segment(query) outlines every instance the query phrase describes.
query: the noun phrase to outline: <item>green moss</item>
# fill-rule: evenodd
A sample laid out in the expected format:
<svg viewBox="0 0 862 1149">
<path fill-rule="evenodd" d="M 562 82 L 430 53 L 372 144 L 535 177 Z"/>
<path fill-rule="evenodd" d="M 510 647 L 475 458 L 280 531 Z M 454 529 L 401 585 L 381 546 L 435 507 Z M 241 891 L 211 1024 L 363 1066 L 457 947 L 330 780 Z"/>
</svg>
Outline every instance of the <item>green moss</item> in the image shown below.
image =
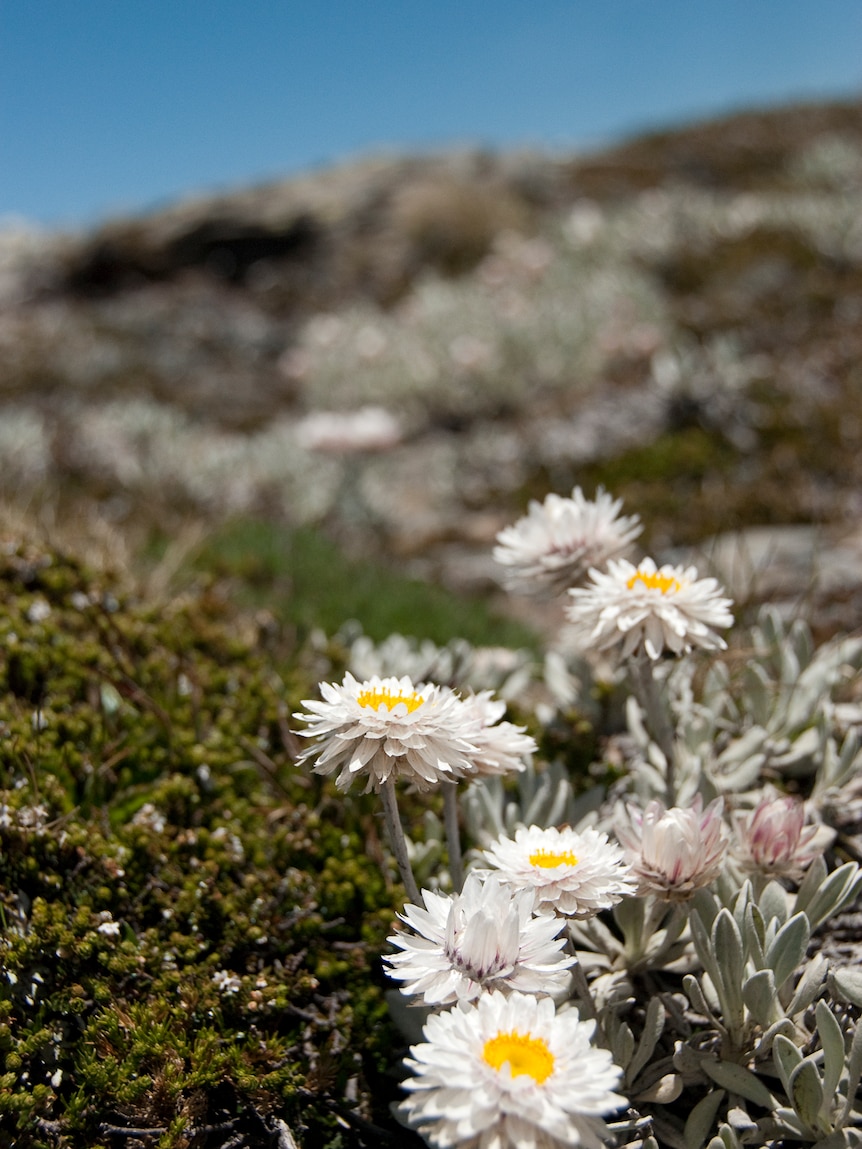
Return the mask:
<svg viewBox="0 0 862 1149">
<path fill-rule="evenodd" d="M 378 642 L 395 632 L 443 644 L 457 636 L 477 645 L 534 646 L 536 637 L 523 626 L 493 615 L 482 600 L 460 597 L 418 580 L 405 578 L 378 562 L 350 560 L 321 533 L 308 528 L 292 529 L 261 520 L 242 519 L 217 530 L 202 549 L 196 562 L 197 568 L 232 580 L 238 601 L 247 606 L 266 605 L 302 635 L 317 627 L 332 635 L 349 620 L 360 619 L 364 632 Z"/>
<path fill-rule="evenodd" d="M 0 556 L 0 634 L 7 656 L 0 667 L 0 915 L 0 1145 L 55 1149 L 112 1143 L 111 1125 L 155 1130 L 147 1143 L 186 1149 L 205 1126 L 226 1126 L 262 1143 L 280 1117 L 308 1144 L 325 1144 L 335 1135 L 348 1081 L 355 1080 L 361 1109 L 372 1122 L 391 1128 L 388 1106 L 398 1087 L 378 1069 L 395 1040 L 387 1018 L 380 954 L 403 895 L 366 853 L 372 797 L 337 802 L 337 817 L 317 813 L 336 808 L 329 784 L 297 772 L 282 741 L 284 720 L 311 686 L 294 673 L 285 680 L 255 650 L 254 637 L 217 597 L 205 594 L 170 604 L 139 602 L 108 581 L 100 583 L 72 560 L 21 548 Z"/>
</svg>

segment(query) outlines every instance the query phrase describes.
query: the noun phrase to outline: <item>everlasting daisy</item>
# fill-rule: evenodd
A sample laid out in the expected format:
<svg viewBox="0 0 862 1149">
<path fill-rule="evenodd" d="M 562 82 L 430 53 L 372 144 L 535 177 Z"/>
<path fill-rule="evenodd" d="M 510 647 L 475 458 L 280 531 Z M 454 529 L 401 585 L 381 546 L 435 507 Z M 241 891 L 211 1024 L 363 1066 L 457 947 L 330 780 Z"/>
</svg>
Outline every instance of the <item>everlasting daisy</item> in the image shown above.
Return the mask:
<svg viewBox="0 0 862 1149">
<path fill-rule="evenodd" d="M 667 901 L 687 900 L 696 890 L 711 883 L 723 869 L 728 845 L 727 829 L 722 820 L 723 798 L 717 798 L 704 809 L 698 795 L 690 808 L 673 807 L 668 809 L 658 800 L 652 800 L 642 812 L 631 805 L 627 806 L 628 822 L 621 818 L 615 828 L 617 836 L 625 849 L 635 875 L 639 880 L 641 893 L 651 893 Z"/>
<path fill-rule="evenodd" d="M 463 701 L 474 722 L 469 734 L 470 740 L 474 747 L 472 759 L 475 774 L 489 776 L 524 770 L 525 766 L 524 759 L 536 752 L 537 746 L 533 737 L 525 733 L 525 728 L 506 721 L 500 721 L 506 710 L 506 702 L 494 698 L 490 690 L 467 696 Z"/>
<path fill-rule="evenodd" d="M 580 831 L 532 826 L 516 830 L 514 839 L 500 838 L 484 853 L 487 860 L 498 869 L 506 882 L 518 889 L 534 889 L 538 905 L 557 910 L 563 915 L 586 918 L 612 906 L 635 889 L 620 847 L 609 841 L 607 835 L 590 828 Z"/>
<path fill-rule="evenodd" d="M 696 568 L 667 565 L 657 568 L 651 559 L 646 558 L 636 567 L 626 560 L 609 561 L 607 574 L 594 569 L 590 571 L 591 585 L 570 590 L 571 600 L 566 613 L 583 645 L 603 651 L 619 646 L 624 659 L 644 649 L 650 659 L 658 659 L 666 648 L 676 655 L 697 646 L 707 650 L 723 649 L 726 644 L 712 628 L 730 626 L 733 620 L 730 612 L 731 600 L 724 597 L 715 578 L 698 578 Z"/>
<path fill-rule="evenodd" d="M 734 850 L 744 868 L 772 877 L 785 877 L 798 880 L 812 860 L 826 848 L 834 838 L 834 832 L 825 826 L 805 825 L 805 811 L 803 802 L 791 797 L 780 797 L 770 794 L 761 800 L 752 812 L 734 811 L 731 816 L 735 839 Z"/>
<path fill-rule="evenodd" d="M 494 559 L 505 568 L 501 577 L 508 590 L 529 594 L 559 593 L 581 581 L 589 569 L 623 553 L 642 528 L 637 516 L 619 517 L 622 501 L 614 499 L 600 488 L 594 501 L 587 500 L 579 487 L 575 487 L 569 499 L 550 493 L 542 504 L 530 501 L 527 515 L 497 534 L 498 545 L 493 552 Z"/>
<path fill-rule="evenodd" d="M 341 685 L 324 683 L 319 686 L 324 701 L 306 700 L 302 703 L 310 713 L 298 713 L 293 716 L 309 724 L 302 734 L 316 741 L 300 755 L 300 763 L 314 758 L 314 772 L 326 775 L 337 774 L 336 787 L 346 791 L 356 777 L 366 778 L 365 792 L 378 788 L 391 779 L 402 778 L 424 792 L 444 780 L 452 780 L 474 771 L 471 756 L 475 750 L 468 736 L 476 724 L 461 700 L 452 691 L 432 684 L 414 685 L 409 677 L 375 677 L 360 683 L 348 672 Z"/>
<path fill-rule="evenodd" d="M 402 951 L 384 958 L 390 977 L 405 983 L 400 987 L 404 994 L 420 996 L 425 1005 L 451 1004 L 457 1000 L 471 1000 L 493 989 L 555 996 L 566 989 L 570 981 L 568 970 L 575 960 L 562 952 L 566 939 L 557 937 L 565 922 L 551 914 L 534 915 L 535 894 L 530 889 L 513 893 L 497 873 L 484 877 L 474 872 L 467 876 L 462 893 L 450 896 L 427 890 L 422 891 L 424 906 L 408 905 L 400 916 L 411 932 L 400 930 L 387 940 Z"/>
<path fill-rule="evenodd" d="M 461 1003 L 450 1011 L 430 1016 L 424 1030 L 425 1042 L 413 1047 L 406 1063 L 414 1075 L 403 1083 L 411 1095 L 399 1106 L 411 1127 L 416 1128 L 429 1144 L 440 1149 L 561 1149 L 567 1145 L 599 1149 L 609 1134 L 603 1118 L 627 1104 L 616 1091 L 622 1075 L 609 1052 L 591 1045 L 595 1022 L 581 1022 L 574 1008 L 556 1015 L 552 999 L 493 992 L 480 997 L 475 1004 Z"/>
</svg>

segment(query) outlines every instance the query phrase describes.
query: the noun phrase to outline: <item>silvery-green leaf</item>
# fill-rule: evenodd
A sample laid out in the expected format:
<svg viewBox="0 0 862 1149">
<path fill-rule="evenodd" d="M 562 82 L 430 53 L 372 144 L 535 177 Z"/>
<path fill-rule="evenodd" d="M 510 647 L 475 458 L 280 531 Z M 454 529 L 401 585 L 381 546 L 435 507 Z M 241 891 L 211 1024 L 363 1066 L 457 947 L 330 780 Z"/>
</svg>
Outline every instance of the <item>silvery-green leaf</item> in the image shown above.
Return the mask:
<svg viewBox="0 0 862 1149">
<path fill-rule="evenodd" d="M 796 897 L 796 909 L 805 911 L 807 905 L 826 879 L 828 872 L 827 864 L 822 855 L 818 855 L 811 862 L 799 887 Z"/>
<path fill-rule="evenodd" d="M 862 1144 L 862 1134 L 850 1129 L 844 1130 L 839 1129 L 822 1139 L 818 1140 L 812 1145 L 810 1149 L 851 1149 L 855 1146 Z"/>
<path fill-rule="evenodd" d="M 858 765 L 857 758 L 859 754 L 860 740 L 855 730 L 851 729 L 846 736 L 841 746 L 839 757 L 836 784 L 840 784 L 854 773 Z"/>
<path fill-rule="evenodd" d="M 683 987 L 694 1009 L 707 1018 L 712 1018 L 712 1012 L 706 998 L 700 983 L 694 975 L 688 974 L 683 977 Z"/>
<path fill-rule="evenodd" d="M 760 969 L 754 974 L 748 977 L 743 986 L 743 1000 L 757 1023 L 765 1028 L 775 1022 L 782 1015 L 775 987 L 775 979 L 771 969 Z"/>
<path fill-rule="evenodd" d="M 857 1006 L 862 1006 L 862 969 L 852 966 L 831 969 L 829 978 L 830 988 L 836 996 Z"/>
<path fill-rule="evenodd" d="M 723 766 L 720 772 L 714 769 L 709 771 L 709 776 L 718 790 L 723 793 L 743 791 L 752 788 L 760 776 L 767 758 L 766 754 L 755 754 L 735 765 Z"/>
<path fill-rule="evenodd" d="M 705 1142 L 714 1124 L 718 1109 L 725 1096 L 725 1092 L 722 1088 L 711 1091 L 697 1103 L 691 1111 L 685 1124 L 684 1135 L 686 1145 L 693 1149 L 701 1149 Z M 719 1145 L 723 1146 L 723 1142 L 719 1139 Z"/>
<path fill-rule="evenodd" d="M 817 1027 L 823 1052 L 823 1076 L 822 1080 L 823 1102 L 821 1117 L 828 1120 L 844 1067 L 845 1057 L 845 1049 L 844 1036 L 840 1024 L 825 1002 L 821 1000 L 816 1005 L 815 1015 Z"/>
<path fill-rule="evenodd" d="M 629 732 L 638 746 L 643 750 L 649 745 L 650 739 L 643 721 L 643 715 L 641 707 L 633 694 L 628 694 L 625 705 L 626 721 Z"/>
<path fill-rule="evenodd" d="M 682 1079 L 678 1074 L 670 1073 L 664 1075 L 645 1089 L 636 1094 L 632 1100 L 638 1103 L 656 1103 L 664 1105 L 670 1104 L 681 1095 L 683 1087 Z"/>
<path fill-rule="evenodd" d="M 636 1050 L 627 1065 L 628 1071 L 627 1077 L 632 1082 L 650 1060 L 664 1028 L 666 1017 L 664 1005 L 659 997 L 652 997 L 647 1008 L 643 1030 Z"/>
<path fill-rule="evenodd" d="M 635 1046 L 635 1038 L 629 1026 L 622 1022 L 613 1034 L 611 1041 L 611 1049 L 615 1063 L 625 1070 L 629 1065 Z"/>
<path fill-rule="evenodd" d="M 729 670 L 725 662 L 716 659 L 711 665 L 705 677 L 702 694 L 705 704 L 709 706 L 711 710 L 715 711 L 719 709 L 717 702 L 726 691 L 730 680 Z"/>
<path fill-rule="evenodd" d="M 782 682 L 791 685 L 798 683 L 802 668 L 796 653 L 788 642 L 783 642 L 779 648 L 780 668 L 780 673 Z"/>
<path fill-rule="evenodd" d="M 793 1016 L 807 1009 L 820 991 L 829 969 L 829 961 L 822 953 L 818 953 L 804 965 L 803 971 L 787 1010 L 788 1016 Z"/>
<path fill-rule="evenodd" d="M 785 1090 L 789 1095 L 790 1081 L 793 1072 L 802 1061 L 803 1055 L 796 1045 L 786 1037 L 779 1034 L 774 1039 L 772 1051 L 775 1064 Z"/>
<path fill-rule="evenodd" d="M 753 889 L 750 879 L 745 879 L 729 906 L 731 912 L 735 921 L 740 934 L 744 936 L 746 915 L 746 909 L 752 903 Z"/>
<path fill-rule="evenodd" d="M 570 781 L 564 778 L 559 781 L 553 791 L 551 804 L 539 824 L 545 826 L 556 826 L 567 820 L 565 812 L 572 802 L 574 792 Z"/>
<path fill-rule="evenodd" d="M 774 971 L 776 988 L 780 990 L 784 983 L 800 964 L 805 954 L 810 936 L 810 929 L 808 919 L 804 913 L 796 913 L 778 932 L 768 948 L 765 957 L 766 965 Z"/>
<path fill-rule="evenodd" d="M 762 1081 L 752 1072 L 736 1062 L 724 1061 L 714 1061 L 704 1058 L 701 1063 L 703 1070 L 721 1087 L 769 1110 L 774 1109 L 777 1104 L 777 1100 Z"/>
<path fill-rule="evenodd" d="M 706 888 L 702 888 L 696 891 L 689 904 L 698 914 L 704 927 L 709 931 L 721 906 L 719 898 L 710 890 Z"/>
<path fill-rule="evenodd" d="M 794 652 L 798 665 L 803 668 L 809 666 L 815 650 L 813 638 L 810 627 L 803 619 L 797 618 L 792 623 L 788 636 L 789 642 Z"/>
<path fill-rule="evenodd" d="M 745 915 L 743 929 L 743 935 L 746 946 L 753 954 L 761 952 L 765 943 L 765 928 L 763 916 L 756 902 L 750 901 L 745 908 Z"/>
<path fill-rule="evenodd" d="M 751 1119 L 746 1109 L 736 1106 L 729 1109 L 727 1115 L 727 1123 L 735 1134 L 745 1135 L 756 1132 L 758 1127 L 756 1122 Z"/>
<path fill-rule="evenodd" d="M 796 1112 L 804 1124 L 812 1130 L 819 1132 L 829 1132 L 829 1128 L 822 1125 L 819 1115 L 823 1099 L 822 1082 L 815 1063 L 809 1058 L 804 1058 L 793 1071 L 790 1078 L 788 1095 Z"/>
<path fill-rule="evenodd" d="M 811 1131 L 799 1117 L 792 1108 L 778 1106 L 774 1112 L 773 1116 L 787 1132 L 796 1138 L 805 1141 L 811 1141 Z"/>
<path fill-rule="evenodd" d="M 763 1034 L 757 1046 L 757 1053 L 765 1056 L 771 1048 L 774 1041 L 779 1034 L 792 1040 L 796 1033 L 796 1028 L 792 1021 L 787 1017 L 783 1017 L 771 1025 Z"/>
<path fill-rule="evenodd" d="M 781 754 L 773 756 L 769 764 L 784 775 L 791 777 L 803 777 L 812 773 L 816 768 L 821 758 L 824 740 L 822 731 L 816 727 L 809 727 L 792 742 L 791 748 Z"/>
<path fill-rule="evenodd" d="M 705 929 L 698 912 L 692 911 L 689 921 L 689 926 L 696 951 L 703 967 L 710 976 L 714 984 L 718 977 L 717 966 L 710 938 Z"/>
<path fill-rule="evenodd" d="M 716 984 L 716 989 L 722 1002 L 725 1014 L 724 1023 L 731 1032 L 738 1032 L 743 1024 L 744 1010 L 742 995 L 745 961 L 741 935 L 732 914 L 726 909 L 722 909 L 717 916 L 712 932 L 712 943 L 719 980 Z"/>
<path fill-rule="evenodd" d="M 847 1089 L 847 1095 L 841 1119 L 842 1123 L 846 1122 L 853 1107 L 856 1093 L 862 1074 L 862 1023 L 857 1022 L 851 1043 L 850 1051 L 846 1063 L 848 1076 Z"/>
<path fill-rule="evenodd" d="M 762 726 L 752 726 L 739 737 L 733 740 L 715 760 L 712 773 L 716 777 L 722 779 L 723 789 L 731 776 L 738 778 L 740 788 L 746 788 L 754 784 L 766 759 L 764 747 L 768 737 L 767 731 Z"/>
<path fill-rule="evenodd" d="M 747 712 L 754 723 L 761 727 L 766 726 L 770 714 L 774 690 L 773 684 L 764 668 L 758 662 L 748 662 L 744 672 L 742 686 Z"/>
<path fill-rule="evenodd" d="M 640 896 L 625 897 L 613 907 L 613 916 L 624 937 L 639 944 L 642 940 L 646 912 L 649 901 L 646 897 Z"/>
<path fill-rule="evenodd" d="M 758 901 L 758 906 L 764 922 L 768 923 L 776 918 L 782 925 L 786 922 L 789 914 L 789 898 L 786 890 L 777 881 L 769 881 L 763 890 Z"/>
<path fill-rule="evenodd" d="M 855 900 L 862 888 L 862 875 L 857 864 L 853 862 L 847 862 L 829 875 L 813 895 L 807 905 L 799 907 L 799 894 L 797 898 L 797 907 L 803 908 L 809 919 L 812 931 L 830 917 Z"/>
</svg>

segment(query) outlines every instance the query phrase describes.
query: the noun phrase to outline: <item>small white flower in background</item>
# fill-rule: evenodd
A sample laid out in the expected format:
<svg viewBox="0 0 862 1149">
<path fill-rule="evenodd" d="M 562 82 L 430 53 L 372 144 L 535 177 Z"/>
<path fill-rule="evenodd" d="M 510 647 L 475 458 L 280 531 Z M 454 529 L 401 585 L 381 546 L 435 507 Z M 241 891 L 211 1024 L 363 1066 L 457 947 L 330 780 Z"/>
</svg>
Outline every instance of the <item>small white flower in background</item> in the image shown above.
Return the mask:
<svg viewBox="0 0 862 1149">
<path fill-rule="evenodd" d="M 625 559 L 609 562 L 607 574 L 594 569 L 590 571 L 591 584 L 570 590 L 571 601 L 565 613 L 575 628 L 575 637 L 583 647 L 604 651 L 620 646 L 623 659 L 644 650 L 651 660 L 658 659 L 666 649 L 677 655 L 696 647 L 708 650 L 723 649 L 726 645 L 713 628 L 730 626 L 733 620 L 730 610 L 733 601 L 722 596 L 722 589 L 714 578 L 698 578 L 695 567 L 656 566 L 652 559 L 646 558 L 636 567 Z"/>
<path fill-rule="evenodd" d="M 698 795 L 690 808 L 673 807 L 668 809 L 658 800 L 652 800 L 642 812 L 631 804 L 627 806 L 628 821 L 622 816 L 615 826 L 615 833 L 625 849 L 642 893 L 652 893 L 664 900 L 675 901 L 686 900 L 698 889 L 711 883 L 723 869 L 728 845 L 727 829 L 722 819 L 723 799 L 718 797 L 704 809 Z"/>
<path fill-rule="evenodd" d="M 399 419 L 385 408 L 368 406 L 353 412 L 316 411 L 305 416 L 297 425 L 297 433 L 303 446 L 311 450 L 336 454 L 347 454 L 388 450 L 400 443 L 403 437 L 403 431 Z"/>
<path fill-rule="evenodd" d="M 51 607 L 47 601 L 43 599 L 36 599 L 30 606 L 27 611 L 27 617 L 30 622 L 37 623 L 45 621 L 52 614 Z"/>
<path fill-rule="evenodd" d="M 115 937 L 119 935 L 121 927 L 119 922 L 111 920 L 109 915 L 97 928 L 97 932 L 106 936 Z"/>
<path fill-rule="evenodd" d="M 530 501 L 527 515 L 499 533 L 493 555 L 495 561 L 503 567 L 502 580 L 507 590 L 528 594 L 549 594 L 560 593 L 582 581 L 591 567 L 599 566 L 623 553 L 642 530 L 638 516 L 618 516 L 623 503 L 600 488 L 594 501 L 587 500 L 579 487 L 575 487 L 570 498 L 549 494 L 543 503 Z"/>
<path fill-rule="evenodd" d="M 241 979 L 225 970 L 218 970 L 213 973 L 212 978 L 213 983 L 220 992 L 229 995 L 236 994 L 242 987 L 242 983 Z"/>
<path fill-rule="evenodd" d="M 571 1145 L 599 1149 L 609 1134 L 603 1118 L 627 1104 L 616 1091 L 622 1074 L 608 1051 L 591 1045 L 595 1022 L 582 1022 L 574 1008 L 556 1015 L 552 999 L 494 992 L 481 996 L 475 1004 L 461 1003 L 449 1011 L 429 1017 L 424 1029 L 425 1042 L 412 1047 L 406 1063 L 413 1074 L 402 1085 L 411 1094 L 399 1107 L 410 1126 L 418 1130 L 428 1143 L 440 1149 L 459 1146 L 468 1149 L 556 1149 Z"/>
<path fill-rule="evenodd" d="M 524 760 L 536 752 L 537 747 L 535 740 L 525 732 L 525 728 L 500 720 L 506 712 L 506 703 L 493 697 L 493 691 L 484 691 L 463 698 L 463 705 L 475 723 L 470 727 L 469 738 L 475 749 L 472 758 L 475 775 L 489 776 L 521 771 L 525 768 Z"/>
<path fill-rule="evenodd" d="M 503 879 L 517 889 L 535 890 L 537 908 L 557 910 L 561 915 L 586 918 L 612 906 L 634 891 L 635 886 L 619 846 L 609 841 L 607 835 L 591 828 L 580 831 L 552 828 L 542 829 L 536 825 L 516 830 L 514 839 L 500 837 L 483 855 L 498 870 Z"/>
<path fill-rule="evenodd" d="M 403 779 L 421 790 L 428 790 L 442 781 L 452 781 L 473 772 L 472 755 L 475 749 L 469 738 L 476 721 L 457 695 L 447 688 L 431 684 L 414 685 L 409 677 L 372 678 L 360 683 L 348 672 L 341 685 L 320 683 L 323 701 L 303 700 L 308 712 L 293 715 L 309 724 L 301 735 L 317 740 L 297 760 L 302 763 L 314 758 L 314 772 L 327 775 L 337 773 L 336 786 L 345 791 L 356 777 L 366 778 L 365 793 L 392 779 Z"/>
<path fill-rule="evenodd" d="M 774 877 L 800 878 L 805 869 L 815 857 L 826 849 L 834 839 L 835 831 L 823 825 L 805 825 L 805 807 L 800 800 L 768 793 L 751 812 L 735 810 L 730 814 L 734 834 L 733 850 L 745 869 L 755 871 Z"/>
<path fill-rule="evenodd" d="M 424 907 L 408 904 L 400 916 L 411 931 L 400 930 L 387 940 L 402 951 L 385 957 L 389 976 L 402 982 L 401 992 L 420 997 L 425 1005 L 451 1004 L 457 1000 L 471 1000 L 490 990 L 512 991 L 554 996 L 565 991 L 571 982 L 568 970 L 575 960 L 562 953 L 566 938 L 558 938 L 565 921 L 550 914 L 534 915 L 535 895 L 530 889 L 514 893 L 497 873 L 485 877 L 473 871 L 467 878 L 461 893 L 450 896 L 427 890 L 422 891 Z"/>
</svg>

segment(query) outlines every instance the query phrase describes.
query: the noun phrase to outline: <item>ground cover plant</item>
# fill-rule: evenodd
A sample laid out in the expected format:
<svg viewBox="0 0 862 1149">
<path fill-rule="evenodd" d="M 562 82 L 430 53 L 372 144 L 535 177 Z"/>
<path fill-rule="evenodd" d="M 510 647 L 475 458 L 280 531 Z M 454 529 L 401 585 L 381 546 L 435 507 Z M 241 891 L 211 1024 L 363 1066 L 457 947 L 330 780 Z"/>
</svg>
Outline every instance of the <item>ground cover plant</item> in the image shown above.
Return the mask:
<svg viewBox="0 0 862 1149">
<path fill-rule="evenodd" d="M 862 1144 L 862 1114 L 857 1097 L 862 1072 L 861 985 L 856 951 L 844 956 L 829 944 L 829 924 L 862 893 L 858 856 L 859 708 L 835 695 L 854 678 L 862 657 L 862 640 L 843 638 L 816 649 L 803 621 L 788 626 L 767 607 L 736 649 L 746 662 L 738 677 L 722 657 L 732 604 L 716 580 L 687 567 L 624 558 L 640 528 L 603 490 L 589 501 L 577 487 L 568 499 L 552 495 L 500 535 L 495 556 L 514 592 L 568 592 L 569 646 L 624 691 L 627 730 L 617 781 L 577 796 L 565 769 L 553 774 L 531 734 L 506 720 L 490 691 L 462 693 L 393 673 L 391 654 L 370 678 L 325 683 L 298 715 L 310 744 L 299 758 L 348 793 L 357 781 L 379 796 L 408 900 L 383 962 L 422 1018 L 395 1009 L 405 1032 L 422 1030 L 405 1060 L 405 1099 L 394 1112 L 433 1147 L 600 1146 L 607 1143 L 679 1149 L 808 1144 L 827 1149 Z M 423 880 L 417 882 L 398 810 L 398 783 L 420 792 L 441 791 L 444 817 L 436 832 L 442 849 L 418 857 Z M 461 786 L 470 847 L 465 878 L 457 797 Z M 528 781 L 517 797 L 506 791 L 504 778 L 524 772 Z"/>
<path fill-rule="evenodd" d="M 211 1149 L 463 1145 L 841 1148 L 859 1143 L 860 648 L 858 580 L 785 584 L 778 602 L 728 601 L 723 571 L 702 565 L 716 534 L 751 526 L 811 523 L 853 536 L 858 512 L 861 123 L 858 105 L 748 114 L 573 161 L 467 155 L 372 163 L 103 228 L 87 238 L 0 234 L 0 477 L 4 494 L 0 591 L 0 1146 Z"/>
<path fill-rule="evenodd" d="M 603 491 L 590 500 L 579 490 L 538 503 L 498 538 L 499 577 L 515 593 L 558 594 L 570 634 L 547 654 L 391 636 L 376 642 L 352 626 L 333 638 L 280 636 L 271 618 L 237 612 L 213 587 L 159 603 L 59 552 L 8 540 L 2 555 L 3 710 L 0 827 L 2 1135 L 4 1145 L 284 1146 L 465 1145 L 817 1146 L 860 1144 L 861 987 L 852 913 L 859 891 L 859 638 L 842 636 L 816 647 L 806 624 L 768 609 L 737 623 L 719 583 L 690 569 L 629 560 L 640 525 Z"/>
</svg>

